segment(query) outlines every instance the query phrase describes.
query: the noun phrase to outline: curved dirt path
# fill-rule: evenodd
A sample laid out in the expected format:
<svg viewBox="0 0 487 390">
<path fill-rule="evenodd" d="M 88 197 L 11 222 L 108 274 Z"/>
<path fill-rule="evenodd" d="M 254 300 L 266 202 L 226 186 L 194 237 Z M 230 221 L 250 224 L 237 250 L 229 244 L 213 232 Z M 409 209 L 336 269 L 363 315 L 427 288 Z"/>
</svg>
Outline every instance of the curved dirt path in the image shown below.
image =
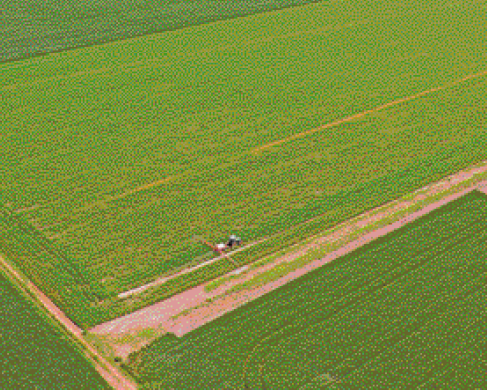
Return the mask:
<svg viewBox="0 0 487 390">
<path fill-rule="evenodd" d="M 209 282 L 193 288 L 166 300 L 127 315 L 92 328 L 90 332 L 102 337 L 114 350 L 118 356 L 124 358 L 166 332 L 171 332 L 180 337 L 252 300 L 257 298 L 357 248 L 404 225 L 461 196 L 475 189 L 479 189 L 487 194 L 487 179 L 470 185 L 466 188 L 459 188 L 454 193 L 423 207 L 384 227 L 376 229 L 344 245 L 320 259 L 312 261 L 301 268 L 291 272 L 276 280 L 261 286 L 237 292 L 227 293 L 233 286 L 252 279 L 281 264 L 295 260 L 310 250 L 344 239 L 356 230 L 410 207 L 426 198 L 447 190 L 471 178 L 476 174 L 487 173 L 487 160 L 483 166 L 458 173 L 414 192 L 416 196 L 411 200 L 394 201 L 378 209 L 372 210 L 353 220 L 339 225 L 338 230 L 325 236 L 318 236 L 306 245 L 298 247 L 296 251 L 282 256 L 271 263 L 251 270 L 246 266 L 227 275 L 242 273 L 238 278 L 232 279 L 210 292 L 204 291 Z M 138 337 L 139 332 L 150 329 L 154 332 L 150 337 Z M 127 343 L 127 334 L 132 339 Z"/>
</svg>

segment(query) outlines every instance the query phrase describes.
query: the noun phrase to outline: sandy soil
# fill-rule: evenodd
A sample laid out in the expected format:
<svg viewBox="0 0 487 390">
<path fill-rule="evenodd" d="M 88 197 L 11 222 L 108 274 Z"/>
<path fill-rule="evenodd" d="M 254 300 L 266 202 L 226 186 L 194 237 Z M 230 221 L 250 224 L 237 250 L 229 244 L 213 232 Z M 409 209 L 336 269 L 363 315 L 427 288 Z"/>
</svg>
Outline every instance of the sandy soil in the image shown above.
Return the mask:
<svg viewBox="0 0 487 390">
<path fill-rule="evenodd" d="M 242 274 L 236 279 L 232 279 L 211 292 L 205 292 L 205 287 L 208 283 L 193 288 L 168 299 L 125 316 L 94 327 L 90 332 L 103 336 L 121 358 L 126 358 L 130 352 L 137 350 L 165 332 L 172 332 L 178 336 L 182 336 L 206 323 L 231 311 L 245 303 L 265 294 L 308 272 L 317 268 L 375 239 L 388 233 L 477 188 L 487 193 L 487 181 L 474 184 L 467 188 L 458 190 L 452 194 L 415 212 L 411 212 L 401 219 L 385 227 L 377 229 L 343 246 L 339 249 L 292 272 L 275 281 L 262 286 L 229 294 L 228 290 L 235 285 L 251 279 L 284 262 L 290 262 L 304 255 L 307 251 L 344 238 L 358 229 L 390 215 L 399 210 L 406 209 L 427 197 L 446 190 L 472 177 L 473 174 L 487 172 L 487 160 L 484 166 L 455 174 L 441 181 L 418 190 L 414 199 L 407 201 L 395 201 L 377 210 L 371 210 L 352 222 L 349 221 L 339 225 L 339 229 L 331 234 L 317 238 L 298 250 L 280 257 L 271 263 L 249 271 L 247 266 L 233 272 Z M 137 339 L 137 333 L 149 328 L 155 329 L 151 338 Z M 133 338 L 130 342 L 125 342 L 127 334 Z"/>
<path fill-rule="evenodd" d="M 107 361 L 89 344 L 85 341 L 82 335 L 82 330 L 65 315 L 39 288 L 30 281 L 25 281 L 18 272 L 15 271 L 5 259 L 0 256 L 0 263 L 7 271 L 19 281 L 22 287 L 28 290 L 35 295 L 49 313 L 53 316 L 91 353 L 85 352 L 87 358 L 94 363 L 95 367 L 100 374 L 113 388 L 122 390 L 125 389 L 130 390 L 137 389 L 136 384 L 129 380 Z M 98 362 L 94 359 L 93 355 L 97 358 Z"/>
</svg>

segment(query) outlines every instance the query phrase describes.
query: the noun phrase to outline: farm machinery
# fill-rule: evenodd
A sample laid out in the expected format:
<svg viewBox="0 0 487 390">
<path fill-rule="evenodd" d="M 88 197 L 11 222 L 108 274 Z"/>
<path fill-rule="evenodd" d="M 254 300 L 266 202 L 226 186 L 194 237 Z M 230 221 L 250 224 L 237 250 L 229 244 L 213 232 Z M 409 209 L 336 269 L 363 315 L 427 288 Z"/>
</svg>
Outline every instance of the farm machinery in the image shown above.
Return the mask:
<svg viewBox="0 0 487 390">
<path fill-rule="evenodd" d="M 231 235 L 227 243 L 220 243 L 215 245 L 208 242 L 202 239 L 201 241 L 208 246 L 215 252 L 231 261 L 236 267 L 238 265 L 227 255 L 226 251 L 233 248 L 235 246 L 240 246 L 241 244 L 241 239 L 235 235 Z"/>
<path fill-rule="evenodd" d="M 226 244 L 224 243 L 220 243 L 215 245 L 208 242 L 204 240 L 201 241 L 208 246 L 214 251 L 220 254 L 220 255 L 224 255 L 227 250 L 231 249 L 235 246 L 240 246 L 241 244 L 241 239 L 235 235 L 231 235 L 229 239 Z"/>
</svg>

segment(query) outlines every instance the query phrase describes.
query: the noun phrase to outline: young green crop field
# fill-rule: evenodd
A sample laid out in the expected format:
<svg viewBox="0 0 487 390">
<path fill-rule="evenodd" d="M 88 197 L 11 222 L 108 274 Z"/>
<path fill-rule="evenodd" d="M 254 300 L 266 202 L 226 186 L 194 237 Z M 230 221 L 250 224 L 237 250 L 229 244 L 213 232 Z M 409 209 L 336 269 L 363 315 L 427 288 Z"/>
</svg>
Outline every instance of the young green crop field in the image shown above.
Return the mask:
<svg viewBox="0 0 487 390">
<path fill-rule="evenodd" d="M 0 269 L 0 389 L 50 389 L 59 388 L 82 389 L 107 389 L 111 388 L 86 359 L 82 353 L 62 331 L 22 292 L 8 280 Z"/>
<path fill-rule="evenodd" d="M 186 286 L 179 281 L 131 301 L 118 301 L 117 294 L 178 270 L 209 250 L 192 238 L 196 235 L 217 243 L 235 232 L 247 244 L 280 232 L 280 236 L 237 254 L 235 260 L 242 265 L 439 179 L 487 157 L 485 122 L 487 74 L 485 28 L 487 17 L 481 2 L 440 1 L 426 5 L 421 1 L 325 2 L 213 23 L 0 65 L 0 207 L 1 247 L 25 274 L 34 280 L 83 329 L 135 309 Z M 344 123 L 292 139 L 288 137 L 433 88 L 441 88 Z M 224 260 L 187 283 L 208 279 L 233 267 Z M 286 141 L 260 151 L 255 149 L 280 140 Z"/>
<path fill-rule="evenodd" d="M 436 389 L 441 388 L 478 389 L 487 387 L 487 330 L 485 326 L 487 315 L 485 301 L 487 297 L 487 195 L 475 190 L 419 219 L 277 289 L 179 338 L 173 335 L 164 336 L 130 358 L 128 366 L 137 376 L 143 389 L 182 389 L 189 388 L 216 389 L 404 389 L 409 388 Z"/>
<path fill-rule="evenodd" d="M 33 0 L 9 0 L 1 2 L 0 11 L 0 24 L 2 31 L 0 38 L 0 62 L 20 59 L 36 55 L 61 51 L 82 46 L 89 46 L 104 42 L 118 40 L 222 20 L 315 2 L 317 0 L 273 0 L 267 1 L 249 0 L 166 0 L 162 1 L 150 0 L 110 0 L 93 0 L 87 1 L 65 0 L 60 1 L 46 0 L 41 2 Z"/>
</svg>

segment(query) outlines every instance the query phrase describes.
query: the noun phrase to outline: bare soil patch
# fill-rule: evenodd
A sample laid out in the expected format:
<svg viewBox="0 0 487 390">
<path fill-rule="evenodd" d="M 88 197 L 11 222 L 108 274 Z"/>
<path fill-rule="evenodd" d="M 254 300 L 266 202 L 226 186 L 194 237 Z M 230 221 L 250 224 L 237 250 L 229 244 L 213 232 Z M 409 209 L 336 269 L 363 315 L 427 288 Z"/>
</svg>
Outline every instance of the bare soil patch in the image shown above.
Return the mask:
<svg viewBox="0 0 487 390">
<path fill-rule="evenodd" d="M 122 358 L 126 358 L 130 353 L 137 350 L 163 334 L 169 332 L 182 336 L 252 300 L 269 292 L 373 240 L 388 233 L 477 188 L 487 193 L 487 180 L 459 187 L 453 193 L 415 211 L 407 212 L 411 207 L 419 204 L 427 198 L 448 190 L 477 174 L 487 172 L 487 160 L 483 166 L 458 173 L 414 192 L 407 200 L 398 200 L 378 209 L 372 210 L 351 221 L 339 225 L 337 230 L 329 234 L 317 237 L 295 251 L 279 257 L 272 262 L 256 268 L 244 267 L 229 274 L 239 274 L 237 278 L 230 279 L 214 290 L 206 292 L 205 287 L 209 282 L 186 291 L 168 299 L 125 316 L 94 327 L 90 332 L 105 337 L 107 341 Z M 291 262 L 301 257 L 311 250 L 317 248 L 322 248 L 327 244 L 343 240 L 358 230 L 393 215 L 399 211 L 407 211 L 402 218 L 386 226 L 375 229 L 344 245 L 323 257 L 313 261 L 275 280 L 263 285 L 229 293 L 231 288 L 265 273 L 286 262 Z M 146 328 L 155 330 L 150 337 L 137 341 L 137 334 Z M 131 342 L 125 342 L 127 335 L 132 336 Z"/>
</svg>

